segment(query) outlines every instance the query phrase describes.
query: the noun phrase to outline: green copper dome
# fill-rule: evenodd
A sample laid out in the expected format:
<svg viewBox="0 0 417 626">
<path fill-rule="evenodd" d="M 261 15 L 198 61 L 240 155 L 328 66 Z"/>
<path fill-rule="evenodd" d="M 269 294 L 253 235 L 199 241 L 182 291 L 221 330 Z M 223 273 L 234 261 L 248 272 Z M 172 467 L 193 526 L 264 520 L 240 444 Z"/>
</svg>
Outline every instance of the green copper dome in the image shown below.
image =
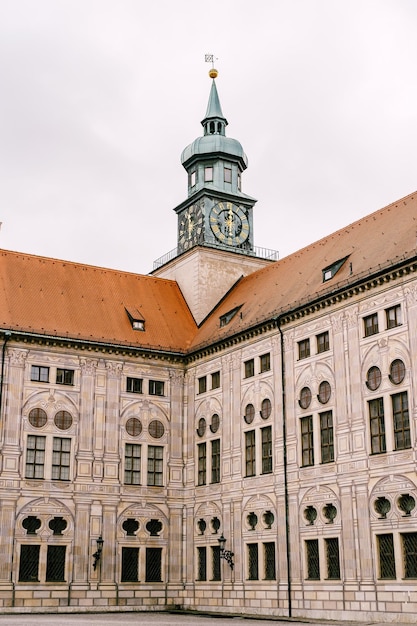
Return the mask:
<svg viewBox="0 0 417 626">
<path fill-rule="evenodd" d="M 239 141 L 225 136 L 225 128 L 228 123 L 222 112 L 215 81 L 213 78 L 209 99 L 206 115 L 202 122 L 204 130 L 204 136 L 196 139 L 182 151 L 181 162 L 186 169 L 201 158 L 214 157 L 226 158 L 238 163 L 241 171 L 246 170 L 248 163 L 247 157 Z"/>
</svg>

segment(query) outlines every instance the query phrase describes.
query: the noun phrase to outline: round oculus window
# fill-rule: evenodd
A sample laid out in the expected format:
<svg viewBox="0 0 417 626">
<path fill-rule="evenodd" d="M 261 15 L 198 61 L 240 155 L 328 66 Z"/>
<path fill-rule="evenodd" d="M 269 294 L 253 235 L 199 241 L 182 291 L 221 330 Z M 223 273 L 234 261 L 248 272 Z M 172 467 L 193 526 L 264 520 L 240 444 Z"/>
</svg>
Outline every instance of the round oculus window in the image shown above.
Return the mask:
<svg viewBox="0 0 417 626">
<path fill-rule="evenodd" d="M 404 380 L 405 376 L 405 366 L 402 360 L 396 359 L 391 363 L 390 370 L 390 379 L 392 383 L 396 384 L 400 384 Z"/>
<path fill-rule="evenodd" d="M 244 419 L 247 424 L 251 424 L 253 422 L 255 415 L 255 410 L 253 405 L 249 403 L 246 407 L 245 412 Z"/>
<path fill-rule="evenodd" d="M 373 366 L 368 370 L 367 375 L 367 379 L 366 384 L 368 388 L 372 391 L 378 389 L 381 383 L 382 378 L 380 369 L 376 366 Z"/>
<path fill-rule="evenodd" d="M 331 396 L 331 389 L 330 385 L 328 381 L 324 381 L 320 383 L 319 388 L 318 399 L 321 404 L 326 404 L 329 400 Z"/>
<path fill-rule="evenodd" d="M 272 409 L 271 401 L 267 398 L 262 401 L 261 408 L 261 416 L 263 419 L 267 419 L 270 417 Z"/>
<path fill-rule="evenodd" d="M 310 405 L 312 397 L 311 391 L 309 387 L 303 387 L 300 393 L 299 404 L 302 409 L 307 409 Z"/>
<path fill-rule="evenodd" d="M 149 423 L 149 428 L 148 426 L 149 433 L 152 437 L 157 439 L 161 438 L 164 434 L 165 430 L 164 426 L 161 421 L 157 420 L 154 420 Z"/>
<path fill-rule="evenodd" d="M 212 433 L 216 433 L 218 431 L 220 424 L 220 420 L 219 415 L 215 413 L 215 414 L 212 415 L 210 429 Z"/>
<path fill-rule="evenodd" d="M 206 431 L 206 421 L 203 417 L 199 419 L 197 431 L 198 436 L 200 437 L 204 436 L 204 435 Z"/>
<path fill-rule="evenodd" d="M 127 433 L 131 436 L 136 437 L 140 435 L 142 431 L 142 425 L 141 421 L 137 418 L 136 417 L 132 417 L 127 420 L 125 428 L 126 428 Z"/>
<path fill-rule="evenodd" d="M 38 408 L 35 408 L 30 411 L 28 418 L 30 423 L 33 427 L 40 428 L 42 427 L 46 424 L 47 420 L 47 416 L 46 412 L 42 409 Z"/>
<path fill-rule="evenodd" d="M 72 415 L 67 411 L 63 410 L 64 411 L 58 411 L 55 416 L 54 418 L 54 422 L 57 428 L 61 430 L 65 430 L 69 429 L 72 425 L 73 421 Z"/>
</svg>

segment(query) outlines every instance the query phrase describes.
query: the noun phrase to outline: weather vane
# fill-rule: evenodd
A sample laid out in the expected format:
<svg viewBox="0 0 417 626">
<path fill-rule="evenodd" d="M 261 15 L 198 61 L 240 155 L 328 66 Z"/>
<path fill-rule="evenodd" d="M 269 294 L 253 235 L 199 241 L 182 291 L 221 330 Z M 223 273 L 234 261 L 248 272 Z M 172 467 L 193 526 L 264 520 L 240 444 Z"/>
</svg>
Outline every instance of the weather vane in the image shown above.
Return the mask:
<svg viewBox="0 0 417 626">
<path fill-rule="evenodd" d="M 214 61 L 219 59 L 212 54 L 205 54 L 205 62 L 209 62 L 212 64 L 212 68 L 209 72 L 209 76 L 213 79 L 217 77 L 218 73 L 216 69 L 214 67 Z"/>
</svg>

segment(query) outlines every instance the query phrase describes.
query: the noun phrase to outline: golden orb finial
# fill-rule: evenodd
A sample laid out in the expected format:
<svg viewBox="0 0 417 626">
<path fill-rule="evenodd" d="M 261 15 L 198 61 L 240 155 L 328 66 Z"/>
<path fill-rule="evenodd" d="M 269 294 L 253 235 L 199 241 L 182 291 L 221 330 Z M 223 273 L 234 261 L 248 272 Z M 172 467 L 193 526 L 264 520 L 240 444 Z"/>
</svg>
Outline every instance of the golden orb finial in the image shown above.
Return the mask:
<svg viewBox="0 0 417 626">
<path fill-rule="evenodd" d="M 218 76 L 218 72 L 214 67 L 209 70 L 209 77 L 213 79 L 214 79 Z"/>
</svg>

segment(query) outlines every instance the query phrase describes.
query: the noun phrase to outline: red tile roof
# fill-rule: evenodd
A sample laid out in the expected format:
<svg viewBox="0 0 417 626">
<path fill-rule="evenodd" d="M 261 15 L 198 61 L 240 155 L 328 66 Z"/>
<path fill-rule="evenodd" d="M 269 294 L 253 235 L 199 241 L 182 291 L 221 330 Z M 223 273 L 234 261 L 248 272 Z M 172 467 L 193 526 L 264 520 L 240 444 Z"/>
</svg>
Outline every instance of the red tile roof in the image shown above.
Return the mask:
<svg viewBox="0 0 417 626">
<path fill-rule="evenodd" d="M 408 258 L 417 257 L 417 192 L 372 214 L 240 280 L 198 329 L 178 286 L 174 281 L 8 251 L 0 251 L 0 328 L 88 341 L 146 348 L 177 353 L 185 353 L 222 340 L 333 291 Z M 346 261 L 332 279 L 323 282 L 323 270 L 345 257 Z M 220 317 L 240 305 L 240 310 L 227 325 L 220 327 Z M 145 332 L 132 330 L 132 316 L 145 319 Z"/>
<path fill-rule="evenodd" d="M 417 256 L 417 196 L 416 192 L 282 259 L 242 279 L 238 283 L 205 322 L 198 332 L 193 342 L 192 349 L 212 343 L 242 331 L 291 309 L 303 302 L 310 301 L 334 290 L 339 285 L 357 280 L 370 274 L 382 267 L 392 265 L 404 258 Z M 323 283 L 323 270 L 344 257 L 349 257 L 332 279 Z M 220 327 L 219 318 L 239 305 L 243 305 L 238 313 L 225 327 Z"/>
<path fill-rule="evenodd" d="M 0 250 L 0 328 L 92 341 L 176 352 L 185 352 L 196 330 L 196 325 L 177 284 L 173 281 L 36 256 Z M 126 308 L 138 310 L 145 321 L 145 332 L 133 330 Z"/>
</svg>

